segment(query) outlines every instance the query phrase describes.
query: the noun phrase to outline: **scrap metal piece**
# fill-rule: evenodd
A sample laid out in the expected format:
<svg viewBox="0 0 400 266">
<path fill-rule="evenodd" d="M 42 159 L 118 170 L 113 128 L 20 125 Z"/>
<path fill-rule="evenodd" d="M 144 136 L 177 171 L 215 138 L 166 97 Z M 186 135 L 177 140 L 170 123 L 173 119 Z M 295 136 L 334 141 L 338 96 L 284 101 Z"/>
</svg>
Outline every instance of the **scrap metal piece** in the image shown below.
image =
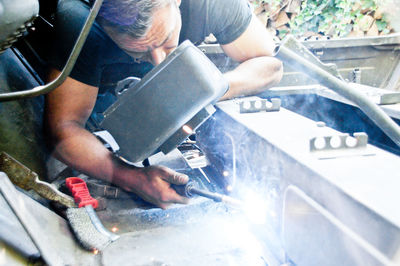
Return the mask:
<svg viewBox="0 0 400 266">
<path fill-rule="evenodd" d="M 11 156 L 4 152 L 0 152 L 0 171 L 5 172 L 13 183 L 24 190 L 28 190 L 32 189 L 41 196 L 46 199 L 61 203 L 63 205 L 69 207 L 74 207 L 75 205 L 73 198 L 59 191 L 49 183 L 40 180 L 37 174 L 19 162 Z"/>
<path fill-rule="evenodd" d="M 319 159 L 337 158 L 338 157 L 360 155 L 373 155 L 374 153 L 367 149 L 368 137 L 366 133 L 362 132 L 355 132 L 352 138 L 348 133 L 344 134 L 328 136 L 318 136 L 310 139 L 310 152 L 317 155 Z"/>
<path fill-rule="evenodd" d="M 252 113 L 264 111 L 266 112 L 279 111 L 281 106 L 281 100 L 278 98 L 272 98 L 270 103 L 269 101 L 264 99 L 250 100 L 244 100 L 239 103 L 240 107 L 240 113 Z"/>
<path fill-rule="evenodd" d="M 63 265 L 60 261 L 57 253 L 53 251 L 49 243 L 48 239 L 49 235 L 43 232 L 44 228 L 40 226 L 32 216 L 31 218 L 31 213 L 27 210 L 23 200 L 20 199 L 18 194 L 13 185 L 10 181 L 5 174 L 0 172 L 0 192 L 28 234 L 32 241 L 40 252 L 41 256 L 48 265 Z"/>
<path fill-rule="evenodd" d="M 0 217 L 0 254 L 1 252 L 1 243 L 5 244 L 5 245 L 10 247 L 29 260 L 36 260 L 40 258 L 40 253 L 24 229 L 3 197 L 0 194 L 0 210 L 1 208 Z"/>
</svg>

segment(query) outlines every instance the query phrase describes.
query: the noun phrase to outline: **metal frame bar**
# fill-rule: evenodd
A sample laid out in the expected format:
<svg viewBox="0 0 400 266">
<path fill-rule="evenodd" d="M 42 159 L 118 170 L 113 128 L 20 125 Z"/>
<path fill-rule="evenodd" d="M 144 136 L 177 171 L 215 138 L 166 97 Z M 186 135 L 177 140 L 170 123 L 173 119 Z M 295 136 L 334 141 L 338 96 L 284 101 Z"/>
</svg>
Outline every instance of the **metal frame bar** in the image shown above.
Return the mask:
<svg viewBox="0 0 400 266">
<path fill-rule="evenodd" d="M 48 93 L 56 88 L 63 83 L 70 73 L 76 61 L 83 46 L 90 31 L 92 25 L 95 19 L 102 4 L 103 0 L 96 0 L 87 18 L 79 36 L 78 37 L 73 49 L 64 68 L 58 77 L 54 80 L 45 85 L 38 86 L 30 90 L 20 91 L 0 94 L 0 102 L 17 100 L 25 98 L 33 97 Z"/>
</svg>

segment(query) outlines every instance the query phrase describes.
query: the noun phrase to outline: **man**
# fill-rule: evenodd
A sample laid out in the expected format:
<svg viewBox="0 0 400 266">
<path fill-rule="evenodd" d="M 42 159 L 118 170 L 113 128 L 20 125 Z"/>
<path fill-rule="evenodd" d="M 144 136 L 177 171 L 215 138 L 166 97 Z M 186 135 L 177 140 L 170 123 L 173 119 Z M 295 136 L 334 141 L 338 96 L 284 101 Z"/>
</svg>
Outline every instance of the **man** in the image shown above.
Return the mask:
<svg viewBox="0 0 400 266">
<path fill-rule="evenodd" d="M 125 72 L 125 76 L 143 75 L 144 69 L 148 69 L 148 62 L 157 65 L 184 40 L 190 39 L 194 44 L 198 44 L 211 33 L 215 35 L 225 53 L 236 61 L 241 62 L 237 68 L 224 74 L 230 86 L 222 100 L 244 95 L 255 94 L 278 82 L 282 74 L 282 64 L 272 56 L 274 44 L 263 25 L 253 16 L 246 0 L 105 0 L 72 73 L 61 86 L 46 96 L 46 115 L 47 125 L 53 141 L 55 155 L 70 166 L 90 176 L 111 182 L 130 192 L 134 192 L 145 200 L 163 208 L 173 203 L 186 203 L 187 199 L 180 196 L 170 187 L 170 183 L 183 184 L 187 182 L 188 177 L 165 167 L 155 166 L 141 168 L 126 165 L 119 161 L 85 128 L 85 124 L 93 109 L 99 89 L 102 73 L 106 68 Z M 52 63 L 55 68 L 51 70 L 50 78 L 56 78 L 88 13 L 88 6 L 80 0 L 63 0 L 59 3 L 57 16 L 55 52 L 51 53 Z"/>
</svg>

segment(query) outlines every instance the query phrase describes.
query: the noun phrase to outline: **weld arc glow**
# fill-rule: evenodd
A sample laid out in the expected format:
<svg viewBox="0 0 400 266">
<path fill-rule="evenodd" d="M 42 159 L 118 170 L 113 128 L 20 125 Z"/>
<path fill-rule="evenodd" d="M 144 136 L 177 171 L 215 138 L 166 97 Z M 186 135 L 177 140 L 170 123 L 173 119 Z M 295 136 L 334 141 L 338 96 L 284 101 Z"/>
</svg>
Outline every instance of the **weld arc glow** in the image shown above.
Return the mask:
<svg viewBox="0 0 400 266">
<path fill-rule="evenodd" d="M 246 216 L 252 224 L 265 224 L 267 220 L 267 215 L 275 216 L 275 212 L 274 214 L 272 210 L 271 212 L 271 207 L 265 199 L 265 197 L 263 197 L 257 194 L 248 192 L 250 193 L 246 193 L 246 195 L 243 200 L 243 210 Z"/>
<path fill-rule="evenodd" d="M 184 125 L 182 128 L 183 131 L 188 134 L 192 134 L 193 132 L 192 128 L 187 125 Z"/>
</svg>

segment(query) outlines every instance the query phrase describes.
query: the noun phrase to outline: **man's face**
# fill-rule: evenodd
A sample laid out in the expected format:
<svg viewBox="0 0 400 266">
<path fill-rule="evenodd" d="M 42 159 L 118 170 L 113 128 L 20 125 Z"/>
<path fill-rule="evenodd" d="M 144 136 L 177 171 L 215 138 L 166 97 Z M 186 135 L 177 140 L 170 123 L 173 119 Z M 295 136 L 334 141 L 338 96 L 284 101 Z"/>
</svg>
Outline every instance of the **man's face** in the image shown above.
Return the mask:
<svg viewBox="0 0 400 266">
<path fill-rule="evenodd" d="M 139 39 L 134 39 L 127 34 L 120 34 L 107 30 L 108 35 L 116 42 L 121 49 L 134 58 L 141 61 L 146 61 L 156 65 L 160 64 L 166 57 L 170 53 L 178 46 L 179 36 L 181 25 L 181 18 L 179 8 L 174 3 L 168 6 L 155 11 L 153 15 L 153 21 L 151 26 L 146 35 Z"/>
</svg>

